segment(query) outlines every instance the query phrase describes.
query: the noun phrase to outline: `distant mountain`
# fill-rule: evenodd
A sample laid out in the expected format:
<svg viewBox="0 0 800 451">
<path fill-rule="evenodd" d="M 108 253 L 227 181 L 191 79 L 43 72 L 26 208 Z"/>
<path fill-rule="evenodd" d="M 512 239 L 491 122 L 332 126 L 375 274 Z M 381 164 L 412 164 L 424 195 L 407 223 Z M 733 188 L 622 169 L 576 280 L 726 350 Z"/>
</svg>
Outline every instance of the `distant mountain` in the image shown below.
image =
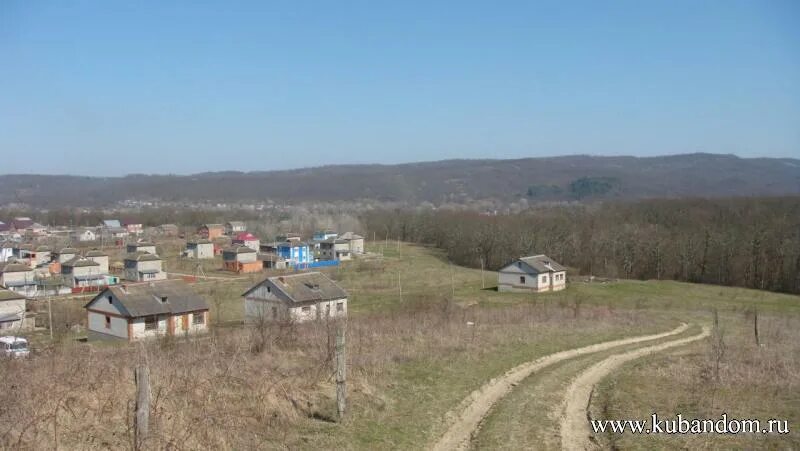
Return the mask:
<svg viewBox="0 0 800 451">
<path fill-rule="evenodd" d="M 363 199 L 413 203 L 430 202 L 436 204 L 490 199 L 513 201 L 525 198 L 530 201 L 651 198 L 656 197 L 708 197 L 800 194 L 800 160 L 783 158 L 741 158 L 731 155 L 703 154 L 651 157 L 601 157 L 584 155 L 506 160 L 453 160 L 393 165 L 343 165 L 268 172 L 213 172 L 186 176 L 166 175 L 131 175 L 123 177 L 88 177 L 57 175 L 0 175 L 0 205 L 17 202 L 37 207 L 78 206 L 108 206 L 127 199 L 200 202 L 273 201 L 279 202 L 334 201 Z"/>
</svg>

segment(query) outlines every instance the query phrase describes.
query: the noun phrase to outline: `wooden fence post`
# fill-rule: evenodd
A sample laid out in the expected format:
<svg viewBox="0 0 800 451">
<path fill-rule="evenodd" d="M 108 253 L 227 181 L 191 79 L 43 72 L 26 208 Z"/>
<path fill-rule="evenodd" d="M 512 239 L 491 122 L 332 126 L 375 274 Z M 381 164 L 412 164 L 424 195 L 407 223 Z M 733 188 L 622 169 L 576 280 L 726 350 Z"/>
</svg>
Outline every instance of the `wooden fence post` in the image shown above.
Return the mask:
<svg viewBox="0 0 800 451">
<path fill-rule="evenodd" d="M 138 365 L 135 369 L 134 373 L 136 388 L 135 412 L 134 427 L 134 436 L 136 449 L 140 449 L 149 432 L 149 418 L 150 410 L 151 392 L 148 367 L 144 365 Z"/>
<path fill-rule="evenodd" d="M 754 332 L 755 342 L 757 346 L 760 346 L 760 342 L 758 326 L 758 309 L 756 306 L 754 313 Z"/>
<path fill-rule="evenodd" d="M 336 379 L 336 388 L 337 410 L 340 421 L 343 418 L 346 410 L 346 366 L 345 343 L 345 324 L 341 321 L 337 328 L 336 336 L 335 351 Z"/>
</svg>

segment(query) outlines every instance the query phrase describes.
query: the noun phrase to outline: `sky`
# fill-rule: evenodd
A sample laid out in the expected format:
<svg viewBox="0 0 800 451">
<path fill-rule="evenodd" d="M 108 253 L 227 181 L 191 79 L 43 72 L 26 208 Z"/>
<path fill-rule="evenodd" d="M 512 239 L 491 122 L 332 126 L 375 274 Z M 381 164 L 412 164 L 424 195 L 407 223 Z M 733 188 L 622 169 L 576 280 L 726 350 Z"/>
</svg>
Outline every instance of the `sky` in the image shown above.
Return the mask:
<svg viewBox="0 0 800 451">
<path fill-rule="evenodd" d="M 221 170 L 272 170 L 333 164 L 413 162 L 457 158 L 517 158 L 574 154 L 645 156 L 697 152 L 730 153 L 745 157 L 800 157 L 800 1 L 788 0 L 474 2 L 278 1 L 50 1 L 4 0 L 0 2 L 0 173 L 70 174 L 112 176 L 133 173 L 192 173 Z"/>
</svg>

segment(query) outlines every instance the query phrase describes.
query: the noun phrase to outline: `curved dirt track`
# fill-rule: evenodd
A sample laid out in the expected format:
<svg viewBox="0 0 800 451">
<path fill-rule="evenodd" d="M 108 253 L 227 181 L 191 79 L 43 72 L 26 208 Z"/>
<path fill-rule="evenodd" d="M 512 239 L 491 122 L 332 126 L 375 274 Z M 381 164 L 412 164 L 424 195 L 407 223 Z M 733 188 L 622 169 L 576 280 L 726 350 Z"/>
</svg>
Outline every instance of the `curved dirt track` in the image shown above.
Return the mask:
<svg viewBox="0 0 800 451">
<path fill-rule="evenodd" d="M 492 379 L 462 401 L 457 408 L 447 414 L 447 430 L 433 446 L 432 449 L 441 451 L 459 449 L 466 449 L 474 432 L 478 429 L 481 421 L 487 414 L 493 405 L 511 391 L 513 387 L 536 371 L 564 360 L 609 349 L 620 346 L 664 338 L 682 333 L 689 327 L 685 323 L 670 331 L 653 335 L 635 337 L 604 342 L 551 354 L 532 361 L 521 364 L 511 369 L 501 376 Z"/>
<path fill-rule="evenodd" d="M 585 450 L 599 448 L 592 440 L 592 433 L 587 416 L 587 412 L 594 386 L 610 373 L 625 363 L 636 359 L 674 347 L 690 343 L 705 338 L 710 335 L 709 327 L 703 327 L 702 333 L 693 336 L 633 350 L 611 356 L 593 365 L 580 374 L 567 389 L 562 407 L 560 426 L 561 446 L 563 450 Z"/>
</svg>

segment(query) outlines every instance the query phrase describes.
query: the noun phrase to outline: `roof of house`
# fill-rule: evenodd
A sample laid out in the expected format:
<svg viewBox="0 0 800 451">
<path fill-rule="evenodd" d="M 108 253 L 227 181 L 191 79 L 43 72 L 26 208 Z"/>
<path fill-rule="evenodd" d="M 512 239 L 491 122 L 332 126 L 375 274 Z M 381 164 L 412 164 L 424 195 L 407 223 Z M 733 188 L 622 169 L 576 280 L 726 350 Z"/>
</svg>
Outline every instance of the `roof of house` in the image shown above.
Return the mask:
<svg viewBox="0 0 800 451">
<path fill-rule="evenodd" d="M 9 290 L 3 287 L 0 287 L 0 301 L 7 301 L 12 300 L 25 299 L 25 297 L 11 290 Z"/>
<path fill-rule="evenodd" d="M 241 245 L 234 245 L 223 250 L 223 252 L 228 253 L 234 253 L 238 254 L 245 253 L 253 253 L 257 252 L 257 251 L 249 247 Z"/>
<path fill-rule="evenodd" d="M 287 241 L 285 242 L 280 242 L 276 244 L 276 247 L 304 247 L 308 246 L 308 244 L 304 242 L 298 241 Z"/>
<path fill-rule="evenodd" d="M 125 226 L 132 225 L 141 225 L 142 223 L 141 221 L 134 218 L 124 218 L 121 223 Z"/>
<path fill-rule="evenodd" d="M 127 229 L 123 227 L 108 227 L 108 231 L 115 234 L 119 233 L 120 234 L 124 233 L 127 234 Z"/>
<path fill-rule="evenodd" d="M 339 236 L 340 239 L 349 240 L 359 239 L 363 239 L 363 237 L 352 232 L 346 232 Z"/>
<path fill-rule="evenodd" d="M 221 224 L 204 224 L 200 227 L 203 228 L 203 227 L 211 229 L 212 228 L 223 228 L 225 227 Z"/>
<path fill-rule="evenodd" d="M 143 247 L 151 247 L 155 246 L 155 244 L 151 242 L 141 241 L 143 242 L 128 243 L 127 247 L 128 246 Z"/>
<path fill-rule="evenodd" d="M 11 222 L 14 228 L 18 230 L 27 228 L 33 225 L 34 221 L 27 217 L 17 217 L 19 218 L 14 218 Z"/>
<path fill-rule="evenodd" d="M 87 252 L 86 252 L 85 256 L 88 257 L 108 257 L 108 254 L 100 250 L 94 249 L 96 250 L 91 250 Z"/>
<path fill-rule="evenodd" d="M 202 239 L 194 239 L 187 241 L 187 245 L 190 244 L 198 245 L 201 244 L 213 244 L 210 240 L 200 238 Z"/>
<path fill-rule="evenodd" d="M 121 224 L 119 220 L 113 219 L 102 220 L 104 226 L 107 228 L 120 228 Z"/>
<path fill-rule="evenodd" d="M 41 246 L 37 246 L 35 249 L 36 252 L 50 252 L 51 250 L 51 248 L 47 246 L 43 245 L 39 245 Z"/>
<path fill-rule="evenodd" d="M 268 281 L 274 286 L 281 291 L 293 302 L 310 302 L 346 298 L 348 295 L 346 291 L 325 275 L 319 272 L 309 272 L 283 276 L 270 277 L 261 282 L 248 290 L 243 296 L 247 295 L 257 287 Z"/>
<path fill-rule="evenodd" d="M 251 233 L 249 232 L 239 232 L 234 238 L 234 240 L 243 241 L 247 241 L 258 240 L 258 238 Z"/>
<path fill-rule="evenodd" d="M 7 273 L 22 272 L 27 272 L 34 271 L 29 266 L 24 264 L 18 263 L 14 261 L 6 264 L 0 271 L 4 273 L 9 272 Z"/>
<path fill-rule="evenodd" d="M 532 256 L 527 257 L 523 257 L 518 259 L 530 266 L 534 269 L 539 272 L 562 271 L 566 271 L 565 267 L 554 261 L 545 255 L 544 254 Z"/>
<path fill-rule="evenodd" d="M 163 260 L 156 254 L 149 253 L 145 252 L 139 251 L 134 253 L 130 253 L 125 256 L 125 260 L 132 260 L 141 262 L 142 261 L 158 261 Z"/>
<path fill-rule="evenodd" d="M 0 221 L 0 232 L 5 232 L 10 230 L 10 225 Z"/>
<path fill-rule="evenodd" d="M 68 260 L 62 264 L 62 266 L 71 267 L 81 267 L 96 266 L 100 266 L 100 264 L 90 259 L 83 257 L 77 256 Z"/>
<path fill-rule="evenodd" d="M 244 227 L 245 225 L 244 221 L 230 221 L 226 223 L 233 227 Z"/>
<path fill-rule="evenodd" d="M 74 248 L 64 248 L 59 251 L 58 250 L 58 254 L 64 255 L 65 254 L 77 254 L 78 252 L 78 250 Z"/>
<path fill-rule="evenodd" d="M 84 306 L 88 308 L 96 299 L 105 297 L 109 291 L 116 297 L 131 317 L 138 317 L 161 314 L 175 313 L 183 313 L 202 310 L 208 310 L 208 304 L 204 298 L 200 296 L 185 282 L 179 279 L 171 279 L 158 282 L 124 285 L 118 285 L 109 287 Z M 166 297 L 166 302 L 161 300 Z"/>
</svg>

